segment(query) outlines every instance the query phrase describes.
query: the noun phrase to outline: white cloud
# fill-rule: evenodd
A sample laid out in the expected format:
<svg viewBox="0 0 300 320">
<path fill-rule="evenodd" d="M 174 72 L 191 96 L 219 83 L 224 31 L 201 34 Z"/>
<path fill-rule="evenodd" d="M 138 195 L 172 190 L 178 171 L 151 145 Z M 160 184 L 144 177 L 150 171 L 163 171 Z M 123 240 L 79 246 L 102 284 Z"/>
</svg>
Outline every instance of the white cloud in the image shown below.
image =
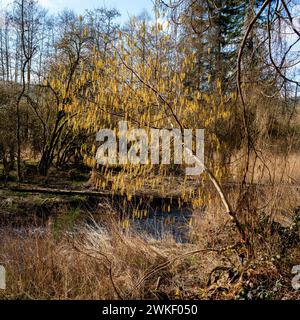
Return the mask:
<svg viewBox="0 0 300 320">
<path fill-rule="evenodd" d="M 49 0 L 38 0 L 39 4 L 43 7 L 47 9 L 55 9 L 55 4 L 54 6 L 53 1 Z"/>
</svg>

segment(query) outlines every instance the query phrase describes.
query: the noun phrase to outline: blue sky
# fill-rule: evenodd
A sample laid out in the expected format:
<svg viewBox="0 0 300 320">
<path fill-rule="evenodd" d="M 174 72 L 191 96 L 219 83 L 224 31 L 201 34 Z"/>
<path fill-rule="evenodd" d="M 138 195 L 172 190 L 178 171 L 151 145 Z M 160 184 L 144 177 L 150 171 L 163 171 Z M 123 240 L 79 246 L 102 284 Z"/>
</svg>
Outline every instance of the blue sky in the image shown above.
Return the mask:
<svg viewBox="0 0 300 320">
<path fill-rule="evenodd" d="M 41 5 L 46 8 L 52 13 L 56 13 L 66 8 L 73 9 L 75 12 L 80 13 L 84 11 L 84 9 L 91 9 L 104 6 L 108 8 L 116 8 L 120 12 L 122 16 L 120 20 L 122 22 L 127 21 L 129 16 L 138 15 L 144 10 L 148 11 L 150 15 L 152 12 L 153 2 L 150 0 L 37 0 Z M 12 2 L 12 0 L 0 0 L 0 9 L 6 5 Z"/>
</svg>

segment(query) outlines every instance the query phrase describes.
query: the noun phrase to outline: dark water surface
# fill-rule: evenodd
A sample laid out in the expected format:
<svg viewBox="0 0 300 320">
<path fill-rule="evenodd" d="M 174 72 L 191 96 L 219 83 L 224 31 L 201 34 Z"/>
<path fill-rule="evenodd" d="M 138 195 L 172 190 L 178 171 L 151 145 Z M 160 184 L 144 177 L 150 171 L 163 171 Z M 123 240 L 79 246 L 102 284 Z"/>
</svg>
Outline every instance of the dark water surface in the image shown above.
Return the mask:
<svg viewBox="0 0 300 320">
<path fill-rule="evenodd" d="M 167 212 L 156 210 L 151 209 L 148 213 L 146 217 L 140 218 L 132 218 L 131 223 L 134 230 L 143 236 L 149 237 L 153 238 L 157 240 L 161 240 L 166 237 L 170 236 L 174 238 L 176 242 L 184 243 L 189 241 L 189 223 L 192 218 L 192 210 L 187 207 L 179 209 L 171 209 L 171 212 Z"/>
</svg>

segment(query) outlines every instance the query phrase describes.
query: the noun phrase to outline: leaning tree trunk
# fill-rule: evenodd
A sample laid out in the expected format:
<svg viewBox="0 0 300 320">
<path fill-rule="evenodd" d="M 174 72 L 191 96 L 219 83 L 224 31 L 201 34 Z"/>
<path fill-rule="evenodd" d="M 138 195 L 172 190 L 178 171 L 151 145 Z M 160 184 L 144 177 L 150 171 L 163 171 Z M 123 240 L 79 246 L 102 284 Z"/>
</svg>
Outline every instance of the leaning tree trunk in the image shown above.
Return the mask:
<svg viewBox="0 0 300 320">
<path fill-rule="evenodd" d="M 64 128 L 68 121 L 64 121 L 61 123 L 65 116 L 65 111 L 61 111 L 57 113 L 57 118 L 55 126 L 52 132 L 50 140 L 44 151 L 38 167 L 39 173 L 39 174 L 43 176 L 47 176 L 50 168 L 53 163 L 55 155 L 55 151 L 58 145 L 59 141 L 60 138 Z"/>
</svg>

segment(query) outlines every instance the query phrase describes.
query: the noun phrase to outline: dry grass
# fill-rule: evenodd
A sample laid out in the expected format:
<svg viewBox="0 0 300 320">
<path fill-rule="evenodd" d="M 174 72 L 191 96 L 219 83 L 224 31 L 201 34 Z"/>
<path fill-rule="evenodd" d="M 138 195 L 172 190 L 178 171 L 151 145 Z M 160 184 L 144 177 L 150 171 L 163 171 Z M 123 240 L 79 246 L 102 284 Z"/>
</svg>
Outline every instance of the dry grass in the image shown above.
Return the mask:
<svg viewBox="0 0 300 320">
<path fill-rule="evenodd" d="M 134 299 L 155 298 L 154 290 L 159 276 L 162 280 L 161 285 L 168 285 L 172 276 L 167 269 L 157 273 L 137 286 L 138 283 L 150 267 L 163 263 L 172 252 L 177 253 L 186 249 L 178 247 L 174 242 L 155 243 L 146 243 L 141 238 L 133 236 L 127 237 L 115 230 L 109 233 L 98 227 L 83 227 L 76 235 L 65 233 L 57 239 L 50 230 L 33 233 L 29 231 L 19 235 L 7 229 L 1 231 L 0 262 L 6 267 L 8 275 L 8 289 L 4 292 L 0 292 L 0 298 L 12 299 Z"/>
<path fill-rule="evenodd" d="M 125 232 L 109 218 L 101 224 L 105 229 L 94 223 L 93 226 L 81 225 L 75 232 L 63 231 L 59 236 L 49 228 L 40 232 L 24 231 L 19 235 L 10 228 L 2 229 L 0 239 L 0 263 L 6 267 L 8 274 L 8 289 L 4 292 L 0 292 L 0 298 L 5 299 L 160 299 L 286 299 L 300 299 L 299 294 L 291 288 L 291 267 L 300 263 L 299 242 L 289 244 L 270 219 L 267 224 L 263 218 L 268 213 L 257 211 L 256 232 L 253 238 L 255 245 L 255 257 L 251 260 L 240 261 L 246 254 L 245 247 L 238 242 L 238 236 L 234 227 L 224 212 L 217 197 L 208 205 L 205 217 L 196 211 L 193 225 L 191 229 L 191 244 L 179 244 L 169 237 L 160 242 L 150 238 L 145 239 L 131 232 Z M 277 196 L 281 204 L 285 195 Z M 234 191 L 231 196 L 232 202 L 236 196 Z M 258 202 L 266 198 L 260 192 L 261 198 Z M 287 197 L 286 204 L 290 201 Z"/>
<path fill-rule="evenodd" d="M 254 183 L 267 184 L 277 185 L 288 184 L 300 184 L 300 164 L 299 160 L 300 154 L 298 153 L 291 153 L 285 156 L 281 154 L 277 154 L 268 152 L 260 152 L 258 157 L 252 156 L 249 169 L 250 175 Z M 240 179 L 240 165 L 242 158 L 241 154 L 236 154 L 232 159 L 230 167 L 230 172 L 232 173 L 234 181 Z"/>
</svg>

